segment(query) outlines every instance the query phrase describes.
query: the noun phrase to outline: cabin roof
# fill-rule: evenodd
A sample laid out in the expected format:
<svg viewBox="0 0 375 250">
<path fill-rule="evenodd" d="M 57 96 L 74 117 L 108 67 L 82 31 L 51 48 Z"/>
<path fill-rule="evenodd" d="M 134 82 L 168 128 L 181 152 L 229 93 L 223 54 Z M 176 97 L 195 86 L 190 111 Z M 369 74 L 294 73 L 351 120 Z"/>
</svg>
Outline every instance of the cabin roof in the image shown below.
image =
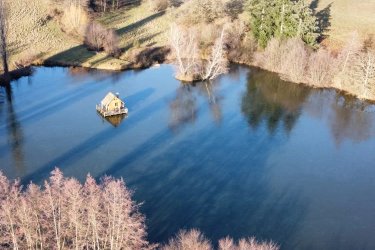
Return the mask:
<svg viewBox="0 0 375 250">
<path fill-rule="evenodd" d="M 111 92 L 109 92 L 101 102 L 102 105 L 105 106 L 109 105 L 114 99 L 119 99 L 116 95 Z"/>
</svg>

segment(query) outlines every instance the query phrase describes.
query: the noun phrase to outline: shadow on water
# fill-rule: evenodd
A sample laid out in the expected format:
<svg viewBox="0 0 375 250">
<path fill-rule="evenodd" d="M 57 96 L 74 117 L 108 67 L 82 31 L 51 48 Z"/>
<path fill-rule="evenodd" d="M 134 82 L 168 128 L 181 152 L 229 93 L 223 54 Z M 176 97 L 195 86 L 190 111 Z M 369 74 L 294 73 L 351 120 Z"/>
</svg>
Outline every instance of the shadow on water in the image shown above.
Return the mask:
<svg viewBox="0 0 375 250">
<path fill-rule="evenodd" d="M 242 98 L 241 109 L 251 127 L 255 130 L 266 122 L 268 130 L 271 135 L 274 134 L 281 124 L 285 131 L 285 132 L 290 133 L 300 115 L 302 106 L 309 96 L 310 92 L 310 88 L 282 81 L 279 76 L 262 70 L 254 69 L 248 74 L 247 89 Z"/>
<path fill-rule="evenodd" d="M 39 181 L 46 177 L 57 165 L 62 170 L 66 167 L 70 165 L 74 162 L 78 160 L 83 156 L 88 154 L 104 143 L 118 136 L 125 131 L 130 128 L 143 121 L 142 120 L 147 118 L 149 114 L 156 111 L 162 107 L 164 101 L 163 99 L 159 99 L 146 107 L 142 109 L 142 111 L 133 116 L 132 115 L 132 119 L 128 119 L 127 123 L 115 130 L 112 128 L 108 128 L 96 134 L 84 141 L 78 145 L 70 149 L 53 160 L 39 167 L 37 171 L 22 178 L 22 183 L 27 183 L 33 180 Z M 145 97 L 144 93 L 149 93 L 147 90 L 133 95 L 134 97 L 138 95 L 142 98 L 146 98 Z M 128 101 L 130 109 L 131 107 L 131 102 Z M 129 98 L 132 99 L 131 95 Z M 143 101 L 146 99 L 142 99 Z"/>
<path fill-rule="evenodd" d="M 170 101 L 169 105 L 170 115 L 169 126 L 172 131 L 177 132 L 186 126 L 186 125 L 193 124 L 197 118 L 200 104 L 198 102 L 199 96 L 203 96 L 210 109 L 211 114 L 213 119 L 216 123 L 220 123 L 222 118 L 221 96 L 217 93 L 218 91 L 218 82 L 199 82 L 192 84 L 181 84 L 179 88 L 176 90 L 176 94 L 174 98 Z"/>
<path fill-rule="evenodd" d="M 87 83 L 87 86 L 81 86 L 77 89 L 70 90 L 63 93 L 57 96 L 53 96 L 46 99 L 42 102 L 36 105 L 26 109 L 18 114 L 21 118 L 19 119 L 21 123 L 30 122 L 34 122 L 41 118 L 55 113 L 60 110 L 72 105 L 81 100 L 81 99 L 101 90 L 100 85 L 93 84 L 108 79 L 106 74 L 98 74 L 94 81 Z M 0 126 L 0 131 L 4 127 Z"/>
<path fill-rule="evenodd" d="M 196 119 L 198 109 L 197 105 L 197 98 L 193 91 L 194 86 L 186 84 L 179 87 L 176 91 L 176 95 L 170 103 L 170 126 L 172 130 L 176 130 L 180 127 L 194 122 Z"/>
<path fill-rule="evenodd" d="M 150 240 L 154 242 L 161 242 L 165 241 L 181 229 L 200 228 L 213 242 L 228 235 L 238 238 L 254 235 L 259 239 L 273 240 L 288 247 L 295 243 L 288 240 L 298 229 L 303 217 L 306 204 L 295 191 L 283 190 L 276 192 L 271 191 L 267 171 L 264 167 L 264 162 L 267 158 L 267 152 L 262 151 L 257 157 L 251 160 L 246 157 L 239 160 L 235 154 L 227 154 L 233 150 L 233 142 L 240 140 L 235 136 L 232 142 L 228 142 L 226 138 L 212 133 L 211 129 L 208 125 L 196 135 L 191 134 L 188 141 L 182 141 L 166 147 L 173 140 L 172 136 L 168 130 L 163 130 L 158 133 L 110 166 L 106 171 L 98 175 L 107 174 L 117 176 L 134 176 L 127 179 L 128 185 L 132 186 L 136 184 L 135 198 L 139 201 L 146 201 L 141 209 L 146 214 Z M 250 147 L 245 153 L 241 147 L 236 149 L 251 156 L 255 153 Z M 273 150 L 269 146 L 263 145 L 265 151 Z M 159 147 L 162 153 L 154 153 Z M 223 163 L 222 154 L 227 156 Z M 215 148 L 214 143 L 221 146 Z"/>
<path fill-rule="evenodd" d="M 327 91 L 320 91 L 321 95 L 316 95 L 313 101 L 306 106 L 306 110 L 313 116 L 323 119 L 326 115 L 328 124 L 327 124 L 330 128 L 331 134 L 337 146 L 340 146 L 345 140 L 349 140 L 353 142 L 360 142 L 365 141 L 374 136 L 375 136 L 374 125 L 374 119 L 369 110 L 368 109 L 374 105 L 368 102 L 360 100 L 350 96 L 342 95 L 339 93 L 329 96 Z M 329 114 L 325 114 L 327 109 L 331 111 Z"/>
<path fill-rule="evenodd" d="M 341 176 L 333 178 L 318 168 L 304 169 L 304 152 L 300 152 L 294 143 L 301 141 L 306 146 L 310 130 L 317 128 L 317 137 L 325 143 L 333 155 L 343 156 L 347 151 L 336 151 L 330 147 L 334 138 L 339 145 L 346 139 L 354 141 L 366 141 L 373 136 L 373 116 L 366 112 L 369 104 L 326 90 L 314 90 L 303 86 L 281 81 L 278 76 L 261 70 L 236 67 L 229 74 L 212 83 L 204 82 L 193 85 L 183 85 L 163 75 L 167 72 L 163 65 L 158 72 L 154 69 L 147 71 L 132 71 L 131 75 L 144 74 L 131 84 L 121 87 L 134 93 L 124 100 L 131 113 L 124 121 L 120 118 L 112 121 L 116 129 L 109 125 L 103 126 L 95 115 L 86 116 L 98 125 L 91 132 L 81 128 L 86 134 L 74 144 L 70 138 L 55 150 L 49 151 L 49 158 L 41 163 L 23 162 L 24 154 L 31 158 L 38 150 L 23 144 L 26 134 L 35 132 L 29 126 L 32 121 L 41 117 L 41 112 L 59 112 L 65 104 L 79 107 L 78 101 L 85 97 L 86 104 L 96 101 L 96 91 L 104 85 L 93 85 L 91 72 L 87 81 L 86 72 L 75 71 L 63 72 L 77 77 L 76 86 L 69 84 L 63 95 L 55 97 L 47 96 L 35 105 L 16 112 L 19 103 L 13 107 L 12 102 L 6 101 L 5 88 L 0 110 L 6 123 L 0 130 L 10 143 L 3 150 L 16 162 L 13 167 L 21 169 L 25 163 L 28 175 L 21 173 L 23 183 L 41 181 L 56 166 L 79 177 L 82 162 L 95 165 L 90 170 L 97 179 L 104 174 L 125 178 L 128 186 L 135 190 L 134 197 L 136 201 L 145 203 L 140 207 L 147 219 L 149 239 L 154 242 L 164 242 L 181 229 L 199 228 L 213 241 L 229 235 L 236 239 L 253 235 L 261 240 L 272 240 L 281 245 L 283 249 L 311 249 L 319 244 L 308 240 L 322 239 L 322 245 L 327 246 L 332 240 L 319 235 L 323 222 L 315 220 L 315 215 L 311 217 L 311 208 L 319 204 L 314 200 L 322 198 L 313 190 L 321 190 L 319 184 L 326 184 L 328 189 L 336 187 L 331 183 Z M 346 232 L 332 233 L 341 243 L 344 236 L 351 239 Z M 328 164 L 338 164 L 336 160 L 328 157 Z M 128 138 L 139 140 L 126 146 Z M 129 80 L 125 73 L 117 79 Z M 349 150 L 356 150 L 352 143 L 348 143 Z M 344 174 L 347 167 L 337 166 Z M 313 156 L 326 157 L 317 151 Z M 97 154 L 105 157 L 97 162 Z M 365 170 L 371 174 L 371 164 Z M 359 187 L 372 187 L 361 183 Z M 80 76 L 86 84 L 80 84 Z M 67 86 L 62 82 L 60 88 Z M 25 97 L 21 94 L 18 101 Z M 346 200 L 346 193 L 341 193 Z M 163 84 L 155 85 L 162 80 Z M 307 240 L 299 236 L 307 236 Z"/>
<path fill-rule="evenodd" d="M 25 165 L 24 158 L 23 143 L 24 137 L 22 128 L 20 122 L 18 121 L 16 113 L 13 106 L 13 99 L 12 86 L 9 84 L 3 87 L 0 87 L 0 93 L 5 93 L 1 98 L 6 98 L 6 104 L 4 100 L 0 101 L 0 106 L 6 105 L 7 109 L 6 122 L 6 128 L 8 136 L 8 145 L 10 148 L 11 153 L 14 165 L 16 169 L 15 169 L 18 175 L 23 175 L 25 172 Z"/>
<path fill-rule="evenodd" d="M 172 131 L 178 129 L 184 138 L 188 139 L 176 142 L 170 130 L 166 128 L 161 130 L 131 151 L 121 157 L 103 172 L 97 174 L 97 178 L 105 174 L 116 176 L 128 176 L 127 183 L 131 187 L 136 186 L 135 198 L 139 201 L 146 201 L 141 208 L 146 215 L 150 240 L 154 242 L 164 242 L 181 229 L 199 228 L 214 242 L 223 237 L 230 235 L 237 239 L 253 235 L 260 239 L 268 240 L 272 239 L 287 249 L 299 244 L 290 240 L 293 235 L 298 231 L 307 205 L 298 192 L 287 189 L 273 192 L 267 172 L 264 168 L 268 153 L 274 148 L 260 137 L 255 135 L 250 137 L 245 145 L 237 145 L 241 138 L 233 133 L 231 140 L 219 133 L 213 133 L 210 123 L 191 134 L 184 134 L 183 127 L 195 122 L 199 116 L 206 117 L 209 112 L 213 113 L 211 105 L 218 105 L 217 109 L 221 110 L 219 95 L 215 92 L 215 85 L 207 83 L 199 83 L 195 85 L 180 85 L 169 104 L 170 116 L 169 126 Z M 202 95 L 208 103 L 203 108 L 197 95 Z M 234 148 L 241 152 L 240 156 L 234 153 L 230 154 Z M 299 103 L 292 110 L 301 108 Z M 260 146 L 254 148 L 248 146 L 256 144 Z M 305 94 L 303 100 L 309 95 Z"/>
</svg>

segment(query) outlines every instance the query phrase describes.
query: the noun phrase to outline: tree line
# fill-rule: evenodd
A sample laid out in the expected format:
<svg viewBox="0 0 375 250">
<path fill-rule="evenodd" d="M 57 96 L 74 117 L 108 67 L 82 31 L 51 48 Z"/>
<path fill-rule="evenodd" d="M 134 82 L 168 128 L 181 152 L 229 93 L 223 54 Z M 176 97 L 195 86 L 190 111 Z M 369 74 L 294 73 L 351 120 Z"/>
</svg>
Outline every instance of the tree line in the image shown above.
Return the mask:
<svg viewBox="0 0 375 250">
<path fill-rule="evenodd" d="M 346 91 L 364 99 L 375 99 L 375 53 L 373 48 L 360 39 L 357 33 L 353 32 L 339 51 L 332 51 L 328 48 L 318 43 L 319 31 L 317 19 L 308 5 L 302 0 L 247 0 L 232 2 L 232 12 L 228 10 L 229 6 L 227 0 L 201 0 L 188 0 L 181 6 L 181 10 L 170 30 L 170 44 L 172 51 L 172 56 L 175 60 L 177 78 L 188 81 L 205 80 L 211 80 L 222 74 L 227 72 L 229 62 L 244 63 L 257 66 L 278 73 L 284 79 L 317 87 L 331 87 Z M 249 18 L 243 18 L 246 13 Z M 238 7 L 233 7 L 234 3 Z"/>
</svg>

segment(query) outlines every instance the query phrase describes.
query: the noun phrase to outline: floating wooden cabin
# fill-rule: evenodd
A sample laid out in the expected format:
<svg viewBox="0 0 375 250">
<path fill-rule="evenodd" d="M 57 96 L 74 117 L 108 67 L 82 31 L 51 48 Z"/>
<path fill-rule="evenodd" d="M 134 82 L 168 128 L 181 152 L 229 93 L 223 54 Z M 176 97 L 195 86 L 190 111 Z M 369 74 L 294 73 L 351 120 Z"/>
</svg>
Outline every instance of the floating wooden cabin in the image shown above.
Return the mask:
<svg viewBox="0 0 375 250">
<path fill-rule="evenodd" d="M 125 103 L 119 98 L 119 94 L 117 92 L 116 95 L 111 92 L 109 92 L 101 102 L 101 103 L 95 106 L 97 110 L 102 116 L 106 117 L 124 114 L 128 114 L 128 110 L 125 106 Z"/>
</svg>

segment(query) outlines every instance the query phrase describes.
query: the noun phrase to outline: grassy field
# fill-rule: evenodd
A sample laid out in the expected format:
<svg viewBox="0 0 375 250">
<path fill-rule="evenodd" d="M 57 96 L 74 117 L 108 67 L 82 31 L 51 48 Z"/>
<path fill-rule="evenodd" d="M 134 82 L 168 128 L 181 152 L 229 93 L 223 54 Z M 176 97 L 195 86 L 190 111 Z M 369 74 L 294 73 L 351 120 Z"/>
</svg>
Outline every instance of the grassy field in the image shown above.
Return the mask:
<svg viewBox="0 0 375 250">
<path fill-rule="evenodd" d="M 328 29 L 327 36 L 328 34 L 327 45 L 333 47 L 340 47 L 351 32 L 357 31 L 363 39 L 368 39 L 375 35 L 375 0 L 313 0 L 312 4 L 317 6 L 316 12 L 327 12 L 329 15 L 329 20 L 331 25 Z"/>
<path fill-rule="evenodd" d="M 44 57 L 47 57 L 68 49 L 77 45 L 78 43 L 62 32 L 57 22 L 48 19 L 49 11 L 48 5 L 45 0 L 9 0 L 8 3 L 9 8 L 8 9 L 9 26 L 8 39 L 10 55 L 10 67 L 15 68 L 14 63 L 24 57 L 26 57 L 32 54 L 40 54 Z"/>
<path fill-rule="evenodd" d="M 40 62 L 47 60 L 50 64 L 73 65 L 96 68 L 118 70 L 128 67 L 132 50 L 152 46 L 162 46 L 166 44 L 167 38 L 167 32 L 175 10 L 171 8 L 165 12 L 155 13 L 150 11 L 147 4 L 142 4 L 106 14 L 95 18 L 99 22 L 110 28 L 115 28 L 120 38 L 120 43 L 123 53 L 119 59 L 112 58 L 103 53 L 90 52 L 83 46 L 81 41 L 72 38 L 61 31 L 57 18 L 48 19 L 51 11 L 48 7 L 48 0 L 8 0 L 9 4 L 10 30 L 9 38 L 11 61 L 10 66 L 14 69 L 14 62 L 30 54 L 40 54 Z M 334 48 L 340 47 L 351 32 L 357 30 L 364 40 L 375 33 L 375 0 L 311 0 L 316 13 L 325 17 L 328 24 L 327 33 L 328 38 L 324 43 Z"/>
</svg>

